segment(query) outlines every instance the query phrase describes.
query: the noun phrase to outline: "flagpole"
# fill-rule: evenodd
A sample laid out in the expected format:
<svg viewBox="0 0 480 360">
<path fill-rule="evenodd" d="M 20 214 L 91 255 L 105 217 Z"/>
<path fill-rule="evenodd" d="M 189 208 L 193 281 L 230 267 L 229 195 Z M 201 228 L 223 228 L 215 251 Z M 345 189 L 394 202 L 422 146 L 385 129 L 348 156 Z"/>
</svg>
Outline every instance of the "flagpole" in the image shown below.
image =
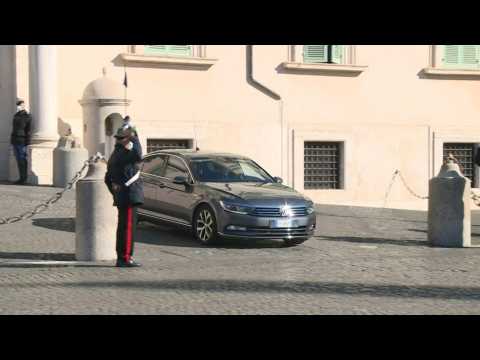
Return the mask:
<svg viewBox="0 0 480 360">
<path fill-rule="evenodd" d="M 124 63 L 124 118 L 127 114 L 127 88 L 128 84 L 127 79 L 126 67 Z"/>
</svg>

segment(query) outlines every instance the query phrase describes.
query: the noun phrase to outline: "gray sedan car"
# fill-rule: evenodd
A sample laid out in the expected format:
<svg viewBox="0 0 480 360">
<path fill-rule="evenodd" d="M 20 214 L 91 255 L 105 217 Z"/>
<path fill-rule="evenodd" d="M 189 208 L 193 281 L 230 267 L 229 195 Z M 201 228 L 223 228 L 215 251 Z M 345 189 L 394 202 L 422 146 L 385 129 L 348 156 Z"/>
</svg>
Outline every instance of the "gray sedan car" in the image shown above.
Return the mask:
<svg viewBox="0 0 480 360">
<path fill-rule="evenodd" d="M 162 150 L 148 154 L 143 160 L 141 175 L 144 185 L 145 202 L 139 209 L 139 219 L 155 222 L 164 222 L 189 228 L 193 231 L 194 237 L 203 244 L 214 244 L 219 238 L 250 239 L 283 239 L 288 246 L 302 243 L 313 234 L 316 224 L 316 218 L 313 202 L 291 188 L 283 185 L 281 179 L 270 175 L 254 161 L 243 156 L 219 153 L 212 153 L 190 150 Z"/>
</svg>

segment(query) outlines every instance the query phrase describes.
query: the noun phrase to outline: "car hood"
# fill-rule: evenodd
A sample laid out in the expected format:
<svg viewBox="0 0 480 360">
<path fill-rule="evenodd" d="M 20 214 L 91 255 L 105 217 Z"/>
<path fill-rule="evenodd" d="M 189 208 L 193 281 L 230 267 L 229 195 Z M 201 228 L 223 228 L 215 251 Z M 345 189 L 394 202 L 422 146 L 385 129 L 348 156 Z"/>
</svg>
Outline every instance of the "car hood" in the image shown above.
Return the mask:
<svg viewBox="0 0 480 360">
<path fill-rule="evenodd" d="M 235 196 L 247 201 L 256 203 L 259 202 L 266 203 L 271 202 L 278 203 L 279 199 L 283 203 L 288 203 L 290 204 L 295 203 L 304 204 L 307 199 L 303 195 L 291 188 L 281 184 L 275 183 L 204 183 L 209 187 L 227 194 Z"/>
</svg>

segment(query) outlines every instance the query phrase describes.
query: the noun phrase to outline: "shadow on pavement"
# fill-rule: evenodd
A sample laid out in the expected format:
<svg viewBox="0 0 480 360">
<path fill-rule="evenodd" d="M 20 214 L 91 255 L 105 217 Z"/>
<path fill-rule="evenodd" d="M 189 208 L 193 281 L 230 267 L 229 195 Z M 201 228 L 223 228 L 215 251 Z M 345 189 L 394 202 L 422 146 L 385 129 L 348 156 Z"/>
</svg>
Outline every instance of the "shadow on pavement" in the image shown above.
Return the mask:
<svg viewBox="0 0 480 360">
<path fill-rule="evenodd" d="M 70 267 L 79 268 L 77 267 L 86 268 L 117 268 L 113 265 L 97 265 L 75 264 L 56 264 L 48 263 L 44 264 L 36 263 L 32 264 L 26 263 L 4 262 L 0 262 L 0 268 L 59 268 Z"/>
<path fill-rule="evenodd" d="M 333 236 L 315 236 L 315 238 L 321 241 L 332 241 L 337 242 L 337 241 L 354 243 L 363 244 L 383 244 L 405 246 L 417 246 L 430 247 L 430 244 L 425 240 L 403 240 L 380 238 L 373 238 L 355 237 Z"/>
<path fill-rule="evenodd" d="M 283 241 L 279 240 L 257 240 L 231 239 L 221 240 L 218 245 L 206 246 L 199 243 L 194 239 L 190 231 L 180 228 L 171 227 L 166 225 L 153 224 L 148 222 L 141 222 L 138 227 L 137 242 L 145 244 L 178 247 L 201 248 L 232 249 L 272 248 L 277 248 L 284 247 Z"/>
<path fill-rule="evenodd" d="M 417 232 L 424 233 L 428 233 L 428 230 L 414 229 L 408 229 L 408 231 Z"/>
<path fill-rule="evenodd" d="M 57 261 L 75 261 L 75 254 L 67 253 L 41 253 L 19 252 L 0 252 L 0 259 L 9 259 L 32 260 L 36 260 Z"/>
<path fill-rule="evenodd" d="M 411 223 L 427 223 L 427 220 L 412 220 L 403 218 L 375 217 L 364 216 L 344 215 L 340 215 L 328 213 L 317 212 L 317 214 L 320 218 L 323 217 L 334 217 L 341 218 L 362 219 L 376 220 L 389 221 L 404 222 Z"/>
<path fill-rule="evenodd" d="M 70 232 L 75 232 L 75 218 L 36 218 L 32 220 L 32 225 L 41 227 L 46 228 L 52 230 Z"/>
<path fill-rule="evenodd" d="M 85 282 L 61 285 L 76 287 L 119 288 L 145 290 L 166 290 L 200 292 L 235 292 L 250 293 L 254 292 L 271 293 L 293 293 L 345 295 L 402 298 L 427 298 L 461 300 L 473 300 L 480 301 L 480 287 L 449 287 L 422 285 L 413 286 L 397 285 L 386 285 L 330 282 L 315 282 L 269 281 L 223 280 L 169 280 L 145 281 Z"/>
</svg>

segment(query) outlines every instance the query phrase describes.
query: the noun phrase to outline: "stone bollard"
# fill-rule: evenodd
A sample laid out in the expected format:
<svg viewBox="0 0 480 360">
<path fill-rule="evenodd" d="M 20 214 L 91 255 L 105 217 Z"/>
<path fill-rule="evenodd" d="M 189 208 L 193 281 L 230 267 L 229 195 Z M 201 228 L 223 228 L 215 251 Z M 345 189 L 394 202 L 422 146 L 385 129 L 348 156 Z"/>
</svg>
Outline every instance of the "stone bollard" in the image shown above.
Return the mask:
<svg viewBox="0 0 480 360">
<path fill-rule="evenodd" d="M 101 162 L 97 162 L 90 165 L 87 173 L 85 177 L 78 181 L 76 191 L 76 222 L 75 226 L 76 232 L 75 244 L 76 248 L 76 259 L 79 261 L 108 261 L 116 259 L 116 226 L 117 222 L 115 209 L 112 205 L 113 201 L 112 196 L 104 182 L 104 178 L 106 171 L 106 165 Z"/>
<path fill-rule="evenodd" d="M 428 220 L 428 240 L 433 246 L 444 247 L 469 247 L 471 244 L 471 187 L 470 180 L 462 175 L 458 165 L 451 160 L 442 166 L 438 175 L 430 180 L 429 185 Z"/>
<path fill-rule="evenodd" d="M 59 141 L 58 145 L 53 152 L 53 186 L 58 187 L 65 187 L 68 183 L 82 167 L 88 158 L 88 153 L 87 149 L 80 147 L 79 140 L 70 136 L 64 136 Z"/>
</svg>

